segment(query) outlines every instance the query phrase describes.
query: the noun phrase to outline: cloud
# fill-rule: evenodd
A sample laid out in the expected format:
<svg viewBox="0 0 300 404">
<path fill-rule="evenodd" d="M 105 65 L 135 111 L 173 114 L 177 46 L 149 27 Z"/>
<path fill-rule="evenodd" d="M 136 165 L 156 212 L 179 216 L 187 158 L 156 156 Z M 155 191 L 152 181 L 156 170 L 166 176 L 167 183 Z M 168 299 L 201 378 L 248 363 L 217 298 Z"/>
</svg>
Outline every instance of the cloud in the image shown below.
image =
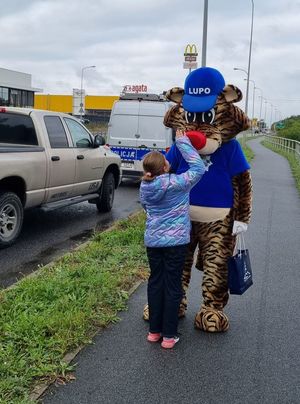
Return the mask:
<svg viewBox="0 0 300 404">
<path fill-rule="evenodd" d="M 89 94 L 118 94 L 125 84 L 146 84 L 152 92 L 160 92 L 176 85 L 182 86 L 188 71 L 183 69 L 183 55 L 186 44 L 195 42 L 199 50 L 199 65 L 201 58 L 203 3 L 198 0 L 153 0 L 149 1 L 131 0 L 75 0 L 71 2 L 64 0 L 28 0 L 24 2 L 13 0 L 2 5 L 0 19 L 0 31 L 6 35 L 0 35 L 1 67 L 32 73 L 34 86 L 43 88 L 45 93 L 58 93 L 71 94 L 73 88 L 80 87 L 82 66 L 96 65 L 95 69 L 84 70 L 84 87 Z M 300 1 L 268 0 L 255 0 L 251 77 L 268 100 L 300 98 L 297 92 L 300 62 L 299 41 L 300 27 L 298 22 Z M 234 70 L 233 66 L 247 69 L 248 63 L 251 14 L 251 1 L 231 1 L 215 0 L 209 2 L 207 56 L 207 64 L 217 68 L 223 73 L 226 81 L 237 85 L 245 92 L 245 73 Z M 299 114 L 299 104 L 282 101 L 276 106 L 285 114 Z M 256 114 L 258 113 L 260 100 L 256 99 Z"/>
</svg>

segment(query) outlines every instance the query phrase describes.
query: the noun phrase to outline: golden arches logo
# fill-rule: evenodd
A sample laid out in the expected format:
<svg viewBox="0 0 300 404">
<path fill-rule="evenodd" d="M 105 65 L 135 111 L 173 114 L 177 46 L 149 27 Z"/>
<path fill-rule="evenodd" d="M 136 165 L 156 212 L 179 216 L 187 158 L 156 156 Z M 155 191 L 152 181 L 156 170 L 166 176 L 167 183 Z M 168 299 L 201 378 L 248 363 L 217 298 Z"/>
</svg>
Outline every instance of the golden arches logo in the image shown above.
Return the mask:
<svg viewBox="0 0 300 404">
<path fill-rule="evenodd" d="M 196 45 L 194 44 L 188 44 L 185 49 L 184 56 L 192 55 L 196 56 L 198 55 Z"/>
</svg>

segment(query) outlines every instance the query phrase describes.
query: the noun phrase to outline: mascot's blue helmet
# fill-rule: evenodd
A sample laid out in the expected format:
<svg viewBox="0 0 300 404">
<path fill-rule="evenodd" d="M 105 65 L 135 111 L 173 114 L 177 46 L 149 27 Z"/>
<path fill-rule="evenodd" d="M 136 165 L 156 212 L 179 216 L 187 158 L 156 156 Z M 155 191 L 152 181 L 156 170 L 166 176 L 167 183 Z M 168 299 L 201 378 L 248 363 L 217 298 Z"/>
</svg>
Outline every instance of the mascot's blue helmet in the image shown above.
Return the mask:
<svg viewBox="0 0 300 404">
<path fill-rule="evenodd" d="M 221 73 L 216 69 L 208 67 L 202 67 L 191 72 L 187 77 L 185 81 L 184 90 L 185 93 L 183 97 L 182 103 L 185 110 L 191 112 L 202 112 L 209 111 L 215 104 L 218 96 L 222 91 L 225 86 L 225 81 Z"/>
</svg>

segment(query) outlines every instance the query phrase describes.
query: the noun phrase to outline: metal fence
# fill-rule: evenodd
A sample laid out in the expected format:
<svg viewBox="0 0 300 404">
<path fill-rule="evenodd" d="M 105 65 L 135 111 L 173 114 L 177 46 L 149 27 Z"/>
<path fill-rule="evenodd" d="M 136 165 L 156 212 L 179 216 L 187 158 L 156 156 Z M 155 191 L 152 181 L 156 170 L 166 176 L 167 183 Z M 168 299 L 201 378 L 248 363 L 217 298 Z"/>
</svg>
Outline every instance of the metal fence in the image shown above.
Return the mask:
<svg viewBox="0 0 300 404">
<path fill-rule="evenodd" d="M 264 140 L 271 145 L 279 149 L 293 154 L 296 158 L 299 163 L 300 163 L 300 142 L 295 140 L 289 139 L 283 137 L 279 137 L 271 135 L 264 135 Z"/>
</svg>

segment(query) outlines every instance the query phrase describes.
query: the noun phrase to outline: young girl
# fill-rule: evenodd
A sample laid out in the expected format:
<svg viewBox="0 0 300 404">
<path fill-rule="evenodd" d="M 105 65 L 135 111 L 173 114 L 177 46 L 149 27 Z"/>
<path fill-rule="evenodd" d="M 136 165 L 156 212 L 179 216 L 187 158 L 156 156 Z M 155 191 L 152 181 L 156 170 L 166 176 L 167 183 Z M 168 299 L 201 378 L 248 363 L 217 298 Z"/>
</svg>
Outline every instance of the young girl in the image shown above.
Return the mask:
<svg viewBox="0 0 300 404">
<path fill-rule="evenodd" d="M 150 269 L 150 275 L 148 283 L 148 296 L 150 329 L 147 338 L 148 342 L 158 342 L 163 336 L 162 348 L 173 348 L 178 341 L 177 332 L 179 307 L 182 296 L 181 278 L 187 245 L 190 241 L 189 190 L 198 182 L 205 171 L 205 167 L 199 155 L 183 132 L 179 130 L 176 133 L 176 145 L 189 166 L 189 170 L 179 175 L 169 174 L 169 163 L 161 153 L 154 151 L 147 154 L 143 160 L 144 175 L 140 187 L 140 195 L 141 203 L 147 213 L 145 236 L 144 237 Z"/>
</svg>

